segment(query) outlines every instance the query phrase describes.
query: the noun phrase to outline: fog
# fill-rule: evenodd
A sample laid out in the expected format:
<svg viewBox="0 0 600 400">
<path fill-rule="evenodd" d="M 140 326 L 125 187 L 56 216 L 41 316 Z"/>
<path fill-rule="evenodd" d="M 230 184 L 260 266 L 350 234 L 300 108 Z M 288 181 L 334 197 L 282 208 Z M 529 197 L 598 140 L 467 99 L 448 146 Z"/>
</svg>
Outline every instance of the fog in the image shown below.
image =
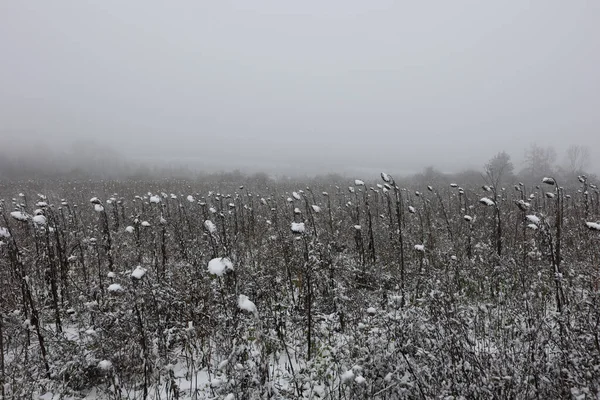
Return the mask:
<svg viewBox="0 0 600 400">
<path fill-rule="evenodd" d="M 177 1 L 95 1 L 4 1 L 0 6 L 0 145 L 6 155 L 28 155 L 73 148 L 73 143 L 93 142 L 125 158 L 154 165 L 177 164 L 202 169 L 282 170 L 311 172 L 397 171 L 410 172 L 432 165 L 444 171 L 480 167 L 499 150 L 507 150 L 519 168 L 526 147 L 532 143 L 555 146 L 561 158 L 564 148 L 574 143 L 590 147 L 593 167 L 598 171 L 600 107 L 600 1 L 530 1 L 347 1 Z"/>
</svg>

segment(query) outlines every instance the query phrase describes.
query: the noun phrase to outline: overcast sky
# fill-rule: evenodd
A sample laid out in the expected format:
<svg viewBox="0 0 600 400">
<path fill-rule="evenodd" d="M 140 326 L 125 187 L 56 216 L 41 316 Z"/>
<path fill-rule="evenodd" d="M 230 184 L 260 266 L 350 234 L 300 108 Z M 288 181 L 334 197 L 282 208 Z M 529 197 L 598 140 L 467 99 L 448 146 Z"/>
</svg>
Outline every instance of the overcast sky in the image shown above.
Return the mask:
<svg viewBox="0 0 600 400">
<path fill-rule="evenodd" d="M 63 145 L 86 137 L 114 147 L 130 158 L 204 160 L 224 168 L 279 166 L 343 171 L 353 168 L 396 171 L 418 170 L 430 164 L 447 171 L 470 166 L 478 168 L 496 152 L 505 148 L 517 162 L 530 142 L 551 144 L 559 150 L 572 143 L 587 144 L 595 157 L 600 154 L 600 0 L 487 1 L 346 1 L 247 1 L 60 0 L 54 1 L 0 1 L 0 146 L 15 140 Z"/>
</svg>

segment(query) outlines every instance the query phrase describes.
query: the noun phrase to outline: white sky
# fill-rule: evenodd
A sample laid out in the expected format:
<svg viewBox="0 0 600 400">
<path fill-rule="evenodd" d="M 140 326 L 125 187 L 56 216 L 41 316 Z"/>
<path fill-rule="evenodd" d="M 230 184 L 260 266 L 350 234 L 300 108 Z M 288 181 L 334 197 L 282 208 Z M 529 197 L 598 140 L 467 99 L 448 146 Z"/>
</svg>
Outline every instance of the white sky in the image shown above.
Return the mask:
<svg viewBox="0 0 600 400">
<path fill-rule="evenodd" d="M 225 168 L 245 166 L 315 168 L 337 171 L 355 167 L 378 170 L 418 170 L 430 164 L 446 170 L 480 166 L 496 152 L 505 149 L 517 162 L 531 142 L 551 144 L 560 150 L 573 143 L 585 144 L 598 156 L 600 112 L 600 0 L 496 1 L 198 1 L 39 0 L 35 1 L 5 1 L 0 4 L 0 139 L 63 145 L 78 139 L 93 139 L 135 158 L 207 160 Z"/>
</svg>

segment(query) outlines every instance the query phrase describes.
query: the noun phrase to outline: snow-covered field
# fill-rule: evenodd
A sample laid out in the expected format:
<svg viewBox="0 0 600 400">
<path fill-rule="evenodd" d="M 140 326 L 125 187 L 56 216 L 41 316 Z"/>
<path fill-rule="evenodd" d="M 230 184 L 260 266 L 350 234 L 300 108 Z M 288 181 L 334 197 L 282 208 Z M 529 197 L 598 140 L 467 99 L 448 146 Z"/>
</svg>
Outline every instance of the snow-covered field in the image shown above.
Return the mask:
<svg viewBox="0 0 600 400">
<path fill-rule="evenodd" d="M 559 190 L 554 178 L 541 178 L 538 186 L 472 187 L 451 183 L 405 188 L 385 173 L 381 180 L 320 183 L 316 186 L 279 183 L 271 187 L 235 186 L 209 187 L 176 181 L 142 183 L 98 182 L 61 182 L 43 189 L 30 182 L 0 191 L 0 299 L 2 351 L 2 395 L 8 399 L 228 399 L 599 398 L 600 388 L 600 274 L 600 214 L 596 187 L 585 179 Z"/>
</svg>

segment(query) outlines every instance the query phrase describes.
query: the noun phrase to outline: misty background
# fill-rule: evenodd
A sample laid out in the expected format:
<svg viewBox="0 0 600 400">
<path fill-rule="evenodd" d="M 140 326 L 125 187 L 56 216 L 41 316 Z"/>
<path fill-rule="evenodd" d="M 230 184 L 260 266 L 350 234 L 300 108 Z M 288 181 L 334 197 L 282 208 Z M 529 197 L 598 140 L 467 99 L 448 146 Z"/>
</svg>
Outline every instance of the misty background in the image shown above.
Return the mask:
<svg viewBox="0 0 600 400">
<path fill-rule="evenodd" d="M 165 167 L 202 171 L 231 170 L 316 174 L 328 171 L 346 174 L 377 174 L 383 170 L 409 174 L 433 166 L 441 171 L 478 170 L 497 152 L 505 149 L 518 169 L 523 168 L 525 149 L 534 144 L 556 148 L 558 163 L 564 163 L 564 150 L 573 143 L 589 149 L 591 171 L 600 171 L 598 161 L 600 107 L 600 1 L 425 1 L 306 1 L 298 2 L 264 1 L 240 2 L 108 0 L 103 1 L 3 2 L 0 7 L 0 158 L 21 165 L 40 162 L 48 168 L 59 163 L 71 169 L 124 170 Z"/>
</svg>

